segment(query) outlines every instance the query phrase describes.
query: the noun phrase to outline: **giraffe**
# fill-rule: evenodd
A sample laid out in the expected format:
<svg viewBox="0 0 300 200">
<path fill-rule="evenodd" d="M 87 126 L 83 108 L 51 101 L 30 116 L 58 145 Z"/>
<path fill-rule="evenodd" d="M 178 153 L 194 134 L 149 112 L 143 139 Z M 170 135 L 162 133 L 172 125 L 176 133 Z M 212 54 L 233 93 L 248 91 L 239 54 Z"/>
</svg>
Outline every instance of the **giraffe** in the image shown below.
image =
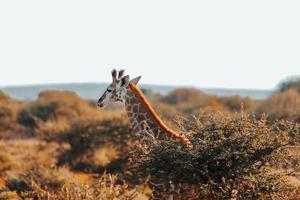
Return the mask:
<svg viewBox="0 0 300 200">
<path fill-rule="evenodd" d="M 124 70 L 121 70 L 118 74 L 116 70 L 113 70 L 112 73 L 113 82 L 109 85 L 107 89 L 98 101 L 98 105 L 101 109 L 105 107 L 111 103 L 117 102 L 121 102 L 125 104 L 126 111 L 133 130 L 135 132 L 142 137 L 145 132 L 150 131 L 154 134 L 154 138 L 161 140 L 166 140 L 172 138 L 181 142 L 189 148 L 192 148 L 192 144 L 184 135 L 180 135 L 171 129 L 167 127 L 154 110 L 145 97 L 141 91 L 137 86 L 141 76 L 135 78 L 129 81 L 129 75 L 124 76 Z"/>
<path fill-rule="evenodd" d="M 110 104 L 117 102 L 124 103 L 130 123 L 133 130 L 138 136 L 141 143 L 145 141 L 146 136 L 147 133 L 151 133 L 154 138 L 158 140 L 166 140 L 173 139 L 178 141 L 188 148 L 191 149 L 193 146 L 189 139 L 183 135 L 180 135 L 165 125 L 163 121 L 159 117 L 147 100 L 140 89 L 136 86 L 141 78 L 141 76 L 139 76 L 131 80 L 130 81 L 129 75 L 124 76 L 124 70 L 120 70 L 119 72 L 114 69 L 111 73 L 112 77 L 112 83 L 108 86 L 106 90 L 103 94 L 98 101 L 98 107 L 104 108 Z M 172 199 L 171 197 L 163 196 L 163 189 L 159 187 L 159 184 L 153 182 L 151 183 L 152 193 L 152 199 Z"/>
</svg>

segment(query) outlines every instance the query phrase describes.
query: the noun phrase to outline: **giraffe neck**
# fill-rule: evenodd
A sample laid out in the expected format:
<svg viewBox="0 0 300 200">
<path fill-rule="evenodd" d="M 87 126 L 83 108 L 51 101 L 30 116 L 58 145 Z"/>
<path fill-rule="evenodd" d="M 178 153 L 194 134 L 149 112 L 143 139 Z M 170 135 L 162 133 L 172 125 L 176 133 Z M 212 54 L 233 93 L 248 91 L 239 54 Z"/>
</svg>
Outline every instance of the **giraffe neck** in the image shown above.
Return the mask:
<svg viewBox="0 0 300 200">
<path fill-rule="evenodd" d="M 160 140 L 164 140 L 169 138 L 173 138 L 180 141 L 190 148 L 192 145 L 190 141 L 184 136 L 180 135 L 171 129 L 167 127 L 154 110 L 145 97 L 139 88 L 133 83 L 129 83 L 129 87 L 128 87 L 126 96 L 125 105 L 129 120 L 134 131 L 141 136 L 145 135 L 146 131 L 154 134 L 154 137 Z"/>
</svg>

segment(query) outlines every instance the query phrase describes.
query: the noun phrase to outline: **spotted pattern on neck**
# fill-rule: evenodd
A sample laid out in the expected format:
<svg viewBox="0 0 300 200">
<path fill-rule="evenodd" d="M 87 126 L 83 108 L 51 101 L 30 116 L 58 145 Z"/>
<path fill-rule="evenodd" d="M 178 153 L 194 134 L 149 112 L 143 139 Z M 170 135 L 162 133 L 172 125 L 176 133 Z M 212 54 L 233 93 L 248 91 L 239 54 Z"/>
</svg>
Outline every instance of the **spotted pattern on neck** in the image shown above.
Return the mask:
<svg viewBox="0 0 300 200">
<path fill-rule="evenodd" d="M 152 133 L 152 136 L 159 140 L 166 140 L 172 138 L 181 142 L 187 146 L 188 148 L 192 148 L 192 145 L 188 138 L 183 135 L 180 135 L 171 129 L 167 127 L 154 110 L 145 97 L 139 88 L 133 83 L 129 83 L 125 100 L 125 105 L 129 120 L 131 124 L 134 131 L 143 139 L 146 133 Z"/>
</svg>

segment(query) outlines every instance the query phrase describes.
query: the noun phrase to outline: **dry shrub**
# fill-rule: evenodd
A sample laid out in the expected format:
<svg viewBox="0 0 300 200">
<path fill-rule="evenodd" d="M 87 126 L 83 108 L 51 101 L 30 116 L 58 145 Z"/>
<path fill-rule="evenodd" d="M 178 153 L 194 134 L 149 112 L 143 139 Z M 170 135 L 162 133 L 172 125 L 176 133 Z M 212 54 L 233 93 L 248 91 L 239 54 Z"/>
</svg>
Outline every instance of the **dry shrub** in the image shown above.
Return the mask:
<svg viewBox="0 0 300 200">
<path fill-rule="evenodd" d="M 274 173 L 274 170 L 283 166 L 294 168 L 300 164 L 299 159 L 295 159 L 291 162 L 290 158 L 284 150 L 299 145 L 300 137 L 300 125 L 296 123 L 283 121 L 276 121 L 270 124 L 264 119 L 257 120 L 249 117 L 243 114 L 238 117 L 230 117 L 222 115 L 210 113 L 191 119 L 182 119 L 178 122 L 182 129 L 188 136 L 195 146 L 191 151 L 174 141 L 152 141 L 147 149 L 139 148 L 133 152 L 133 160 L 134 170 L 133 174 L 137 177 L 145 179 L 150 175 L 150 179 L 169 187 L 170 181 L 178 185 L 187 184 L 196 188 L 194 199 L 229 199 L 236 195 L 238 199 L 276 199 L 292 195 L 297 186 L 288 187 L 281 179 L 289 174 L 286 172 Z"/>
<path fill-rule="evenodd" d="M 21 103 L 13 99 L 6 95 L 1 91 L 0 92 L 0 135 L 1 137 L 1 132 L 6 130 L 11 129 L 16 127 L 16 121 L 15 123 L 16 115 L 16 111 L 18 107 L 19 107 Z"/>
<path fill-rule="evenodd" d="M 256 100 L 256 101 L 248 97 L 243 97 L 245 98 L 238 96 L 230 96 L 228 97 L 221 97 L 221 101 L 223 102 L 225 107 L 231 111 L 236 112 L 237 112 L 243 109 L 246 112 L 253 112 L 259 103 L 260 102 Z"/>
<path fill-rule="evenodd" d="M 100 177 L 101 178 L 93 179 L 85 183 L 84 183 L 76 179 L 75 175 L 66 168 L 54 168 L 38 167 L 26 172 L 17 180 L 10 180 L 8 184 L 9 189 L 17 193 L 20 198 L 25 199 L 52 199 L 56 200 L 67 199 L 78 199 L 91 200 L 115 200 L 119 199 L 130 200 L 134 199 L 137 195 L 137 192 L 134 190 L 128 190 L 128 186 L 124 183 L 118 183 L 117 177 L 109 174 L 105 174 Z M 8 191 L 3 191 L 0 195 L 6 195 Z"/>
<path fill-rule="evenodd" d="M 20 199 L 16 192 L 6 191 L 1 192 L 0 190 L 0 200 L 18 200 Z"/>
<path fill-rule="evenodd" d="M 129 126 L 128 122 L 124 120 L 125 116 L 121 115 L 121 116 L 110 119 L 109 120 L 105 119 L 97 121 L 82 121 L 79 123 L 73 124 L 71 129 L 65 133 L 60 135 L 60 141 L 66 142 L 70 144 L 71 149 L 61 155 L 60 160 L 60 164 L 68 163 L 73 169 L 86 171 L 91 172 L 107 170 L 113 171 L 119 168 L 122 163 L 125 162 L 128 155 L 129 148 L 134 141 L 134 137 Z M 110 146 L 114 146 L 112 154 L 116 155 L 110 158 L 114 158 L 117 160 L 110 160 L 109 166 L 100 166 L 96 164 L 102 162 L 99 160 L 94 160 L 97 155 L 101 149 Z M 108 163 L 107 159 L 106 161 L 104 162 Z M 105 159 L 109 158 L 107 156 Z M 110 162 L 114 161 L 114 163 Z"/>
<path fill-rule="evenodd" d="M 164 100 L 169 103 L 172 104 L 177 104 L 191 102 L 195 102 L 195 101 L 203 99 L 206 95 L 206 94 L 197 89 L 189 88 L 178 88 L 171 92 L 168 96 L 164 97 Z"/>
<path fill-rule="evenodd" d="M 2 158 L 0 162 L 0 174 L 4 174 L 7 173 L 13 176 L 13 174 L 18 174 L 28 170 L 37 166 L 45 165 L 48 166 L 54 166 L 57 162 L 57 156 L 66 150 L 69 146 L 63 144 L 61 145 L 55 142 L 51 142 L 51 143 L 36 139 L 29 138 L 31 139 L 18 139 L 0 140 L 0 152 Z"/>
<path fill-rule="evenodd" d="M 0 126 L 2 130 L 5 130 L 9 128 L 13 125 L 15 117 L 15 115 L 13 114 L 15 114 L 13 110 L 5 106 L 2 106 L 1 104 L 0 111 Z"/>
<path fill-rule="evenodd" d="M 177 110 L 175 106 L 165 102 L 157 100 L 158 101 L 154 101 L 153 104 L 154 109 L 156 110 L 159 115 L 165 119 L 170 120 L 174 119 L 174 115 L 175 116 L 181 113 Z"/>
<path fill-rule="evenodd" d="M 272 121 L 276 119 L 280 119 L 295 120 L 295 121 L 300 122 L 300 93 L 293 89 L 292 89 L 282 92 L 277 92 L 275 93 L 270 97 L 262 103 L 262 105 L 258 107 L 257 112 L 260 116 L 264 113 L 268 115 L 268 119 Z"/>
<path fill-rule="evenodd" d="M 38 133 L 42 133 L 46 135 L 50 135 L 53 133 L 57 133 L 65 131 L 69 129 L 71 123 L 77 120 L 83 120 L 81 119 L 90 120 L 97 118 L 100 118 L 101 114 L 97 110 L 92 107 L 88 101 L 82 99 L 73 92 L 65 91 L 46 91 L 40 93 L 37 100 L 28 104 L 25 108 L 21 109 L 18 114 L 18 122 L 24 126 L 29 127 L 33 129 Z"/>
<path fill-rule="evenodd" d="M 282 92 L 292 89 L 296 90 L 296 91 L 300 92 L 300 76 L 294 76 L 296 77 L 291 77 L 291 78 L 284 81 L 279 84 L 279 90 Z"/>
<path fill-rule="evenodd" d="M 10 169 L 11 165 L 11 159 L 12 159 L 10 155 L 9 153 L 8 155 L 8 153 L 4 151 L 0 151 L 0 177 L 2 173 L 3 172 L 9 169 Z"/>
<path fill-rule="evenodd" d="M 217 96 L 205 94 L 205 93 L 197 89 L 187 88 L 178 88 L 180 89 L 176 89 L 168 95 L 162 98 L 161 101 L 169 104 L 173 106 L 175 105 L 178 112 L 178 114 L 191 114 L 199 112 L 199 110 L 205 108 L 209 108 L 214 110 L 218 110 L 226 112 L 227 110 L 224 106 L 220 99 Z"/>
<path fill-rule="evenodd" d="M 123 154 L 126 152 L 119 152 L 118 148 L 116 148 L 114 144 L 111 144 L 107 143 L 109 144 L 104 144 L 99 147 L 100 148 L 95 149 L 95 150 L 93 154 L 93 164 L 94 162 L 96 166 L 108 166 L 112 161 L 118 159 L 121 155 L 119 154 Z"/>
<path fill-rule="evenodd" d="M 55 168 L 51 168 L 43 166 L 38 166 L 34 168 L 27 171 L 23 173 L 22 174 L 19 179 L 23 181 L 29 185 L 32 181 L 36 184 L 40 186 L 42 188 L 50 190 L 58 190 L 66 184 L 73 182 L 75 182 L 75 178 L 73 173 L 69 171 L 69 169 L 65 167 Z"/>
<path fill-rule="evenodd" d="M 185 88 L 176 89 L 168 95 L 159 99 L 156 107 L 163 108 L 163 114 L 166 114 L 166 116 L 173 115 L 173 117 L 175 112 L 178 115 L 194 114 L 199 112 L 200 109 L 209 109 L 215 111 L 220 111 L 224 113 L 232 113 L 240 111 L 242 109 L 247 112 L 252 112 L 256 107 L 259 103 L 259 101 L 255 101 L 248 97 L 243 98 L 239 96 L 221 97 L 216 96 L 207 94 L 197 89 Z"/>
</svg>

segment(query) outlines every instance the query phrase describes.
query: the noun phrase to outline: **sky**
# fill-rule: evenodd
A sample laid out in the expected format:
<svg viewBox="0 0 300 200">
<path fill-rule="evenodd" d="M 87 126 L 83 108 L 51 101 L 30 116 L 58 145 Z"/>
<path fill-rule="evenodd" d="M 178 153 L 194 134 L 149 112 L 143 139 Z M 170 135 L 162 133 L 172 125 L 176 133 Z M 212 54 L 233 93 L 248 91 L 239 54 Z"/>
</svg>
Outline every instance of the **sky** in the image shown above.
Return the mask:
<svg viewBox="0 0 300 200">
<path fill-rule="evenodd" d="M 110 70 L 114 68 L 127 70 L 131 77 L 142 75 L 141 83 L 219 88 L 237 88 L 272 89 L 283 79 L 289 76 L 300 74 L 300 1 L 254 0 L 250 1 L 232 0 L 227 1 L 171 0 L 153 0 L 149 1 L 135 0 L 86 1 L 68 0 L 35 1 L 27 0 L 0 1 L 0 86 L 46 83 L 93 82 L 111 82 Z"/>
</svg>

